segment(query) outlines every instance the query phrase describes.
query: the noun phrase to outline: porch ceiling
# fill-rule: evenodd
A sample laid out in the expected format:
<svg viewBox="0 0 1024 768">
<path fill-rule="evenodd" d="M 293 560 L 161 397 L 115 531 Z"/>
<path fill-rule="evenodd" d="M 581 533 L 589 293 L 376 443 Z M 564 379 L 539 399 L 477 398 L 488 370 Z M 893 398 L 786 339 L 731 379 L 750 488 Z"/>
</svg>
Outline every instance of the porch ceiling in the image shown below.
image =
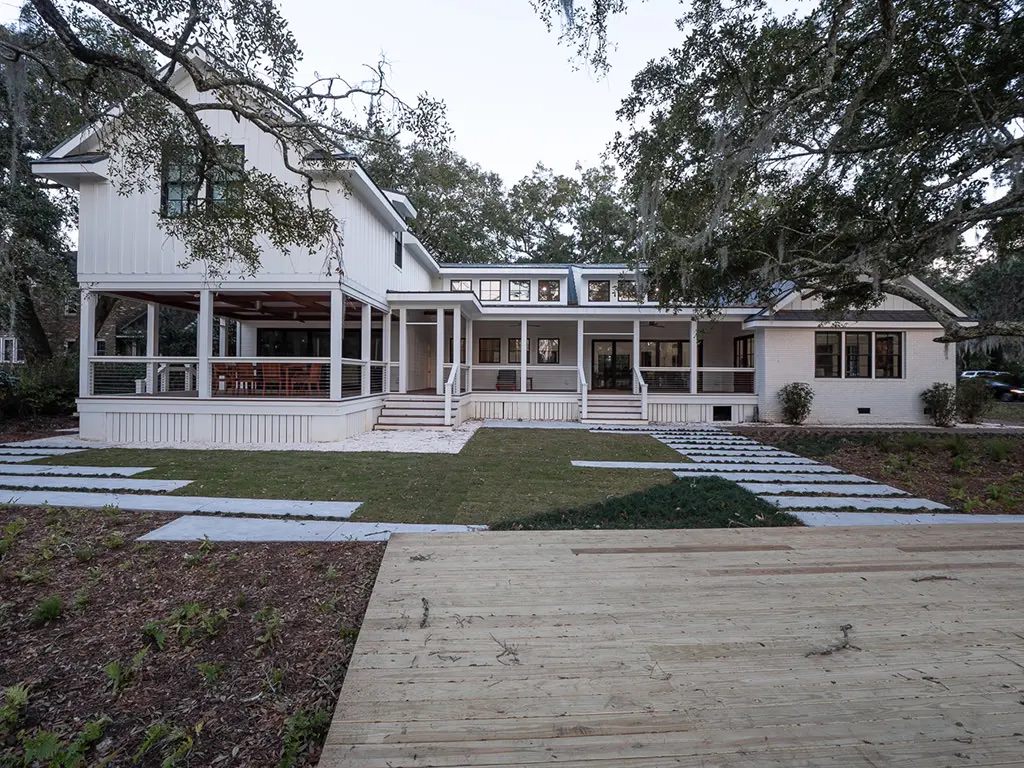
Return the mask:
<svg viewBox="0 0 1024 768">
<path fill-rule="evenodd" d="M 279 291 L 251 291 L 247 292 L 213 292 L 213 315 L 243 321 L 277 320 L 306 322 L 315 321 L 330 321 L 330 293 L 318 293 Z M 198 292 L 159 292 L 129 291 L 110 295 L 168 306 L 198 314 L 200 301 Z M 362 305 L 359 301 L 346 297 L 345 322 L 360 322 Z"/>
</svg>

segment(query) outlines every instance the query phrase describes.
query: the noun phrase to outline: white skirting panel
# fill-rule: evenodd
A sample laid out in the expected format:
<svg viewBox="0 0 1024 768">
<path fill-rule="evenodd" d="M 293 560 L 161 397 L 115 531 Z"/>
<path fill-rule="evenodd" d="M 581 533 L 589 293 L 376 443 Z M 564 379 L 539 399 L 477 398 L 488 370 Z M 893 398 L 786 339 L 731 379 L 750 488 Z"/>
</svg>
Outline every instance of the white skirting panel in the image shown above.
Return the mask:
<svg viewBox="0 0 1024 768">
<path fill-rule="evenodd" d="M 163 443 L 186 442 L 190 440 L 191 419 L 189 414 L 179 413 L 169 413 L 107 412 L 105 422 L 105 434 L 97 438 L 111 442 L 126 443 L 142 443 L 159 442 Z"/>
<path fill-rule="evenodd" d="M 757 414 L 757 405 L 750 403 L 739 403 L 717 402 L 713 403 L 695 402 L 650 402 L 648 406 L 648 414 L 650 422 L 669 423 L 698 423 L 715 421 L 715 408 L 725 406 L 731 408 L 731 418 L 725 421 L 734 423 L 755 421 Z"/>
<path fill-rule="evenodd" d="M 527 397 L 523 399 L 515 399 L 509 395 L 500 399 L 474 399 L 473 404 L 472 417 L 478 419 L 496 419 L 542 421 L 575 421 L 579 419 L 579 406 L 575 399 L 556 399 L 552 398 L 534 399 Z"/>
<path fill-rule="evenodd" d="M 219 443 L 236 444 L 303 443 L 311 441 L 312 415 L 245 414 L 218 414 L 213 417 L 213 441 Z"/>
</svg>

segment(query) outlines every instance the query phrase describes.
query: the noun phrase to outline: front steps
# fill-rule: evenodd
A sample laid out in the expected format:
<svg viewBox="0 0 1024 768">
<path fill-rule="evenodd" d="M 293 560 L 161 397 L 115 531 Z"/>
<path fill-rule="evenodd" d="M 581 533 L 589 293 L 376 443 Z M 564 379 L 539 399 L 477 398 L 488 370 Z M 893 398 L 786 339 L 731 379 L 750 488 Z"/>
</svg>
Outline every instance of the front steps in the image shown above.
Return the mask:
<svg viewBox="0 0 1024 768">
<path fill-rule="evenodd" d="M 452 426 L 444 426 L 444 396 L 429 394 L 391 394 L 387 398 L 374 429 L 379 430 L 444 429 L 450 430 Z M 459 396 L 452 396 L 453 419 L 459 403 Z"/>
<path fill-rule="evenodd" d="M 649 422 L 643 418 L 640 395 L 622 394 L 607 395 L 589 394 L 587 404 L 587 417 L 581 420 L 584 424 L 644 425 Z"/>
</svg>

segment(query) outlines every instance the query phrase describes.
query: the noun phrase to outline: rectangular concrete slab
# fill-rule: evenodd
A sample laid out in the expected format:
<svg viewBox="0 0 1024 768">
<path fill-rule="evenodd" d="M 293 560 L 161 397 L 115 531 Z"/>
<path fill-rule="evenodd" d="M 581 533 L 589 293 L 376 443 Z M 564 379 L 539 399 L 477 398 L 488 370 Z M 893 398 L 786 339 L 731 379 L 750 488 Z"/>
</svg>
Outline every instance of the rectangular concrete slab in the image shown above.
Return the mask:
<svg viewBox="0 0 1024 768">
<path fill-rule="evenodd" d="M 809 527 L 895 526 L 910 525 L 961 524 L 1024 524 L 1024 515 L 1012 514 L 1005 515 L 942 513 L 927 513 L 843 512 L 794 511 L 790 513 Z"/>
<path fill-rule="evenodd" d="M 737 482 L 756 482 L 776 484 L 785 489 L 788 483 L 797 483 L 808 482 L 819 483 L 826 480 L 830 483 L 869 483 L 868 479 L 857 475 L 837 473 L 833 474 L 818 473 L 782 472 L 776 470 L 772 471 L 730 471 L 726 470 L 708 471 L 674 472 L 678 477 L 709 476 L 720 477 Z"/>
<path fill-rule="evenodd" d="M 57 456 L 80 452 L 85 449 L 79 448 L 56 448 L 36 446 L 5 445 L 0 447 L 0 454 L 27 454 Z"/>
<path fill-rule="evenodd" d="M 914 510 L 923 509 L 946 510 L 947 506 L 927 499 L 899 497 L 893 498 L 824 497 L 774 496 L 761 496 L 765 500 L 784 510 L 842 509 L 867 510 Z"/>
<path fill-rule="evenodd" d="M 0 492 L 0 505 L 40 506 L 45 505 L 52 506 L 98 508 L 111 506 L 126 510 L 181 513 L 230 514 L 244 514 L 270 516 L 298 516 L 337 519 L 347 519 L 360 506 L 362 502 L 338 502 L 267 499 L 243 499 L 181 496 L 160 496 L 136 494 L 97 493 L 66 491 L 6 491 Z"/>
<path fill-rule="evenodd" d="M 796 454 L 780 451 L 758 451 L 742 449 L 730 450 L 715 450 L 701 449 L 699 450 L 679 450 L 679 452 L 687 456 L 698 457 L 742 457 L 753 458 L 771 457 L 800 458 Z"/>
<path fill-rule="evenodd" d="M 90 466 L 56 465 L 13 466 L 0 464 L 0 475 L 57 475 L 82 476 L 116 476 L 127 477 L 150 471 L 153 467 L 104 467 Z"/>
<path fill-rule="evenodd" d="M 139 541 L 192 541 L 208 539 L 225 542 L 294 542 L 387 541 L 392 533 L 466 533 L 484 529 L 480 526 L 380 523 L 370 522 L 361 523 L 343 522 L 276 520 L 239 517 L 213 517 L 186 515 L 140 537 Z"/>
<path fill-rule="evenodd" d="M 15 455 L 11 454 L 0 454 L 0 464 L 14 464 L 27 462 L 41 459 L 50 458 L 44 455 L 28 454 L 19 454 Z"/>
<path fill-rule="evenodd" d="M 780 471 L 834 473 L 840 473 L 836 468 L 815 464 L 770 464 L 758 462 L 728 464 L 724 463 L 694 462 L 689 463 L 628 461 L 607 461 L 575 460 L 571 464 L 576 467 L 589 468 L 667 470 L 681 472 L 688 472 L 704 470 L 759 471 Z"/>
<path fill-rule="evenodd" d="M 792 465 L 813 465 L 819 463 L 814 460 L 802 457 L 790 457 L 769 455 L 765 456 L 759 455 L 755 457 L 733 456 L 724 456 L 704 457 L 700 459 L 706 463 L 738 463 L 755 462 L 763 464 Z M 691 454 L 684 454 L 688 456 Z"/>
<path fill-rule="evenodd" d="M 121 490 L 163 492 L 175 491 L 191 484 L 192 480 L 170 480 L 67 476 L 45 475 L 0 475 L 0 489 L 16 488 L 33 490 L 41 489 L 109 490 Z"/>
<path fill-rule="evenodd" d="M 806 483 L 740 482 L 740 486 L 756 494 L 788 494 L 799 493 L 847 496 L 906 496 L 906 492 L 890 486 L 873 483 L 862 484 L 852 483 L 824 483 L 820 482 Z"/>
</svg>

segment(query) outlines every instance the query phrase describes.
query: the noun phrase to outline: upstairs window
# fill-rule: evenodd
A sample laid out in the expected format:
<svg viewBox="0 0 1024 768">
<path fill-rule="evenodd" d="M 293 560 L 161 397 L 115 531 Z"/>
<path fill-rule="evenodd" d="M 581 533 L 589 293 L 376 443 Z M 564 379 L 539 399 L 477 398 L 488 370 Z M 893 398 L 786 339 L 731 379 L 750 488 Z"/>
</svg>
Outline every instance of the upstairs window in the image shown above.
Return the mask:
<svg viewBox="0 0 1024 768">
<path fill-rule="evenodd" d="M 238 205 L 243 197 L 245 151 L 242 145 L 223 145 L 216 148 L 219 165 L 211 169 L 207 178 L 201 180 L 198 153 L 193 149 L 172 156 L 164 155 L 161 171 L 161 216 L 173 218 L 191 214 L 196 210 L 200 196 L 205 199 L 207 211 L 212 213 L 225 212 Z"/>
<path fill-rule="evenodd" d="M 501 301 L 501 280 L 481 280 L 480 285 L 480 299 L 483 301 Z"/>
<path fill-rule="evenodd" d="M 173 158 L 165 156 L 162 166 L 161 205 L 161 215 L 168 218 L 180 217 L 192 213 L 197 206 L 199 189 L 200 188 L 198 162 L 194 152 L 185 152 L 182 156 Z"/>
<path fill-rule="evenodd" d="M 461 279 L 459 280 L 451 280 L 451 291 L 456 292 L 472 291 L 472 280 Z"/>
<path fill-rule="evenodd" d="M 243 199 L 244 181 L 244 147 L 239 145 L 218 147 L 218 160 L 224 167 L 219 166 L 212 169 L 207 182 L 207 201 L 210 211 L 219 212 L 229 211 L 239 205 Z"/>
<path fill-rule="evenodd" d="M 637 292 L 636 281 L 631 279 L 620 279 L 617 284 L 617 295 L 619 301 L 637 301 Z"/>
<path fill-rule="evenodd" d="M 606 302 L 610 301 L 610 280 L 588 280 L 588 300 L 591 302 Z"/>
<path fill-rule="evenodd" d="M 394 262 L 395 266 L 401 269 L 403 265 L 403 260 L 404 252 L 401 233 L 396 233 L 394 243 Z"/>
<path fill-rule="evenodd" d="M 542 302 L 560 302 L 560 280 L 538 280 L 538 299 Z"/>
<path fill-rule="evenodd" d="M 531 298 L 531 284 L 529 280 L 511 280 L 509 286 L 509 297 L 510 301 L 523 302 L 528 302 Z"/>
</svg>

